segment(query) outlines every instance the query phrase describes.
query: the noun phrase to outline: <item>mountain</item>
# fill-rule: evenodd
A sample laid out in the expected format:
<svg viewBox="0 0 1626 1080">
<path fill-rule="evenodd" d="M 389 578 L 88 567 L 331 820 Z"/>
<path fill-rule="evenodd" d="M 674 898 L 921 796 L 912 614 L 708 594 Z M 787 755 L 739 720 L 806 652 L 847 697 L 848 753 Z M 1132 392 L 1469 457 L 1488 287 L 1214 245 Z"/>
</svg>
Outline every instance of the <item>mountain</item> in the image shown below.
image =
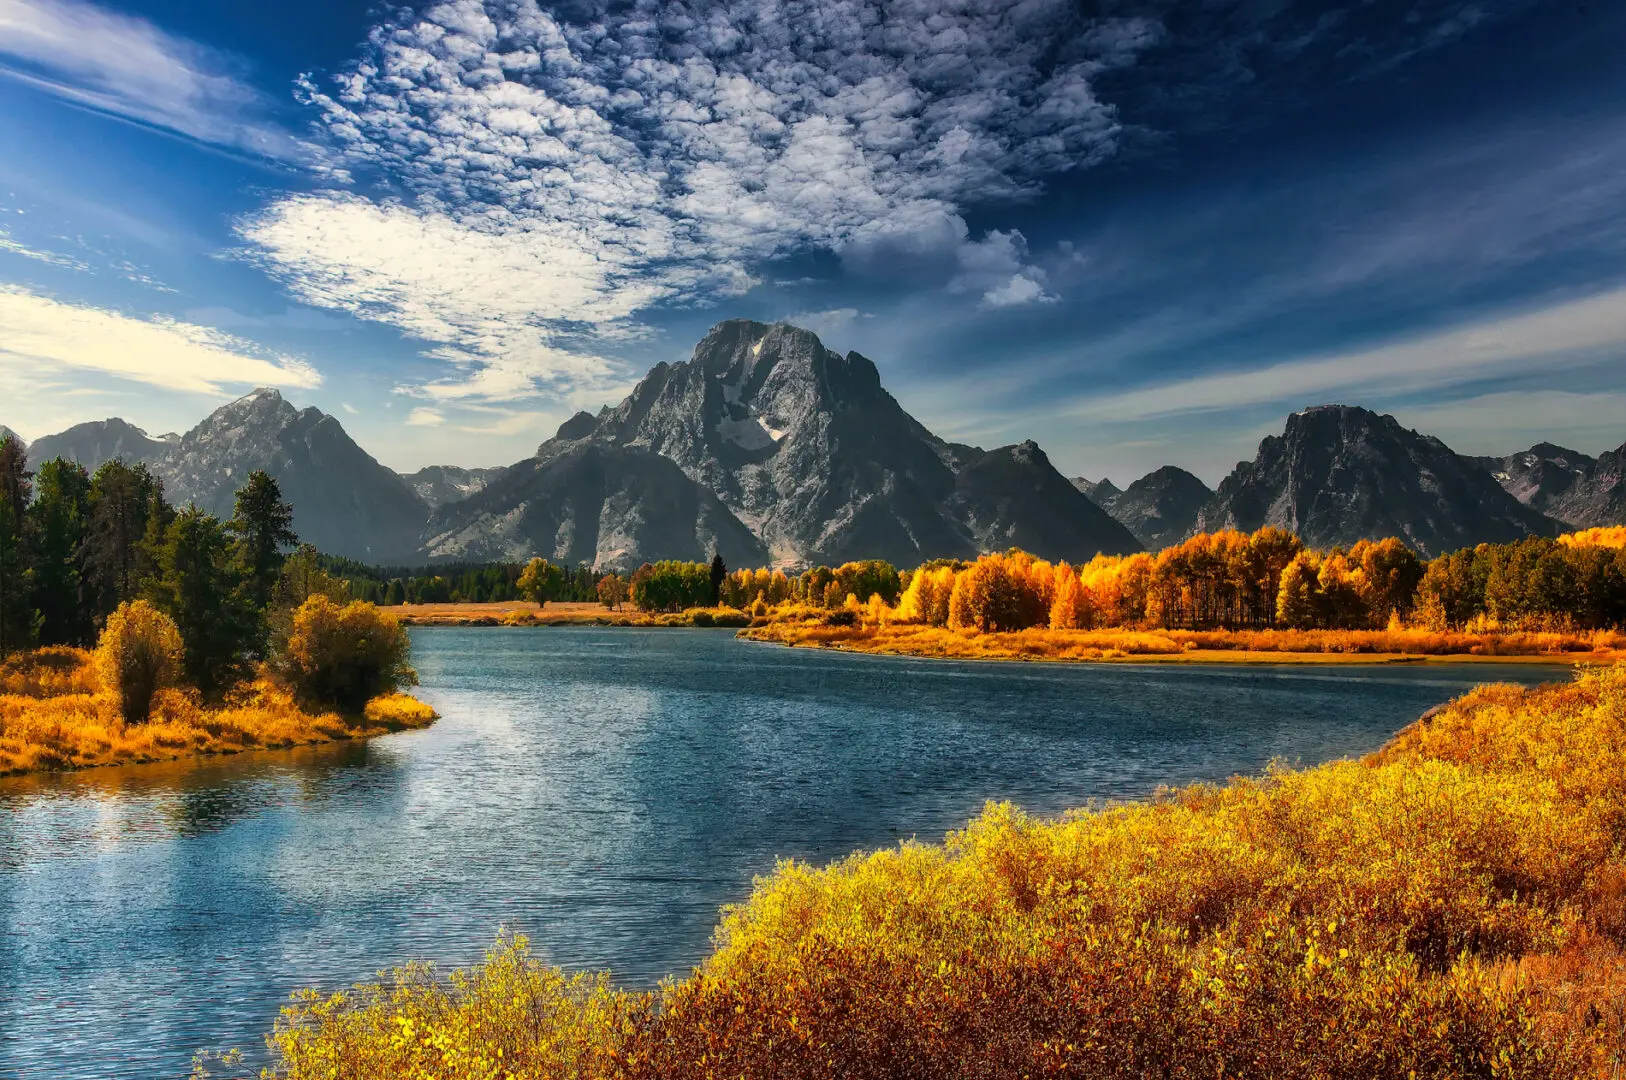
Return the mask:
<svg viewBox="0 0 1626 1080">
<path fill-rule="evenodd" d="M 1478 463 L 1453 453 L 1441 440 L 1403 428 L 1393 417 L 1354 407 L 1327 404 L 1290 415 L 1283 435 L 1263 439 L 1254 462 L 1240 462 L 1193 524 L 1199 532 L 1231 527 L 1249 531 L 1268 524 L 1292 530 L 1312 546 L 1348 545 L 1358 540 L 1396 535 L 1430 556 L 1481 542 L 1505 542 L 1531 535 L 1554 535 L 1559 525 L 1507 493 Z"/>
<path fill-rule="evenodd" d="M 27 446 L 26 440 L 22 440 L 22 438 L 6 426 L 0 424 L 0 441 L 4 441 L 7 437 L 12 437 L 16 438 L 26 446 Z"/>
<path fill-rule="evenodd" d="M 657 365 L 615 409 L 573 417 L 538 453 L 544 459 L 577 442 L 652 452 L 674 463 L 689 479 L 712 493 L 763 542 L 775 564 L 835 563 L 878 557 L 906 567 L 939 556 L 970 556 L 1029 537 L 1036 553 L 1057 558 L 1139 550 L 1133 537 L 1065 479 L 1032 443 L 990 451 L 940 440 L 910 416 L 882 386 L 874 363 L 853 351 L 844 356 L 825 348 L 813 333 L 788 325 L 732 320 L 714 326 L 686 362 Z"/>
<path fill-rule="evenodd" d="M 1196 475 L 1174 466 L 1164 466 L 1134 482 L 1124 491 L 1097 501 L 1150 551 L 1156 551 L 1180 542 L 1193 534 L 1200 513 L 1215 495 Z"/>
<path fill-rule="evenodd" d="M 1525 505 L 1577 529 L 1626 524 L 1626 478 L 1622 478 L 1626 459 L 1626 445 L 1595 458 L 1546 442 L 1503 458 L 1475 458 L 1475 462 L 1487 469 L 1503 488 Z"/>
<path fill-rule="evenodd" d="M 1106 510 L 1110 501 L 1122 493 L 1107 477 L 1099 481 L 1091 481 L 1084 477 L 1074 477 L 1069 479 L 1074 487 L 1088 496 L 1099 506 Z"/>
<path fill-rule="evenodd" d="M 378 564 L 408 562 L 419 558 L 418 536 L 430 509 L 399 475 L 381 465 L 352 441 L 337 419 L 314 408 L 296 409 L 274 390 L 260 389 L 215 411 L 151 462 L 165 482 L 167 497 L 178 505 L 190 502 L 226 518 L 233 513 L 235 490 L 253 470 L 263 469 L 278 481 L 284 498 L 293 506 L 295 532 L 325 552 Z"/>
<path fill-rule="evenodd" d="M 35 465 L 58 457 L 79 463 L 92 472 L 105 461 L 119 459 L 130 463 L 153 462 L 178 442 L 178 436 L 168 435 L 155 439 L 148 436 L 145 431 L 115 416 L 106 420 L 82 423 L 57 434 L 42 437 L 29 447 L 29 458 Z"/>
<path fill-rule="evenodd" d="M 485 468 L 465 468 L 453 466 L 429 466 L 410 474 L 401 474 L 404 481 L 431 509 L 463 499 L 485 488 L 505 471 L 503 467 Z"/>
<path fill-rule="evenodd" d="M 599 568 L 629 570 L 642 563 L 666 559 L 705 561 L 718 551 L 730 566 L 761 566 L 767 561 L 767 550 L 712 492 L 691 480 L 671 461 L 645 449 L 574 440 L 559 440 L 544 447 L 537 457 L 516 463 L 471 497 L 438 508 L 428 525 L 426 551 L 431 558 L 520 561 L 537 554 L 570 566 L 585 561 Z"/>
</svg>

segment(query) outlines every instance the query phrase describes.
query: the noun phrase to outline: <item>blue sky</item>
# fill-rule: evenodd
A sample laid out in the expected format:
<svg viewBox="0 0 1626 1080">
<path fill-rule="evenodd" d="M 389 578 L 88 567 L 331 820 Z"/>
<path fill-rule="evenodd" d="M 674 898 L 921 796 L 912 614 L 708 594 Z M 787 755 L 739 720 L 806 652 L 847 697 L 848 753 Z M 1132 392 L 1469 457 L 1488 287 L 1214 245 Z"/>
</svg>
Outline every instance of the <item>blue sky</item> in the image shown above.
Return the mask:
<svg viewBox="0 0 1626 1080">
<path fill-rule="evenodd" d="M 30 437 L 117 414 L 154 432 L 185 429 L 216 405 L 262 383 L 334 414 L 386 465 L 497 464 L 523 457 L 573 409 L 615 402 L 655 361 L 683 359 L 708 325 L 731 316 L 793 320 L 872 358 L 903 405 L 943 436 L 990 446 L 1035 437 L 1065 472 L 1126 481 L 1168 462 L 1215 481 L 1297 408 L 1330 400 L 1369 404 L 1470 453 L 1507 452 L 1546 438 L 1594 453 L 1626 441 L 1626 11 L 1614 4 L 1528 0 L 1257 0 L 964 3 L 764 0 L 703 4 L 465 0 L 404 10 L 305 0 L 272 5 L 0 0 L 0 421 Z"/>
</svg>

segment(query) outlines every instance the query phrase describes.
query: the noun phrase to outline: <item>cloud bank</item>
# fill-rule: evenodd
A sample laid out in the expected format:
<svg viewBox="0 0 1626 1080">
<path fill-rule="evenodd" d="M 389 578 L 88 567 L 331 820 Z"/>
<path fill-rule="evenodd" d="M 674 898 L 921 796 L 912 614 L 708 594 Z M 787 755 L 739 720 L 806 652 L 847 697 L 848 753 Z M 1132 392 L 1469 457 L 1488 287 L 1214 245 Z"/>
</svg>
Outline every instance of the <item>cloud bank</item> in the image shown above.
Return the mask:
<svg viewBox="0 0 1626 1080">
<path fill-rule="evenodd" d="M 406 193 L 389 201 L 338 192 L 290 196 L 239 224 L 256 257 L 300 298 L 387 323 L 435 343 L 464 370 L 431 390 L 438 396 L 479 398 L 518 393 L 529 383 L 600 377 L 604 369 L 582 345 L 635 332 L 634 315 L 656 304 L 704 302 L 747 292 L 763 262 L 815 249 L 869 260 L 934 236 L 945 240 L 922 254 L 949 259 L 957 291 L 974 292 L 986 307 L 1007 307 L 1051 298 L 1018 233 L 971 237 L 962 214 L 968 205 L 1033 196 L 1045 176 L 1093 165 L 1114 153 L 1122 130 L 1115 113 L 1093 90 L 1099 76 L 1132 64 L 1162 34 L 1158 22 L 1139 18 L 1089 18 L 1067 0 L 941 4 L 924 0 L 743 0 L 702 6 L 644 0 L 580 22 L 566 22 L 527 0 L 452 0 L 376 28 L 362 59 L 329 89 L 307 84 L 307 95 L 348 166 Z"/>
<path fill-rule="evenodd" d="M 297 139 L 270 119 L 269 101 L 243 78 L 236 62 L 215 50 L 169 34 L 145 20 L 120 14 L 81 0 L 0 0 L 0 74 L 81 106 L 176 133 L 207 143 L 271 159 L 315 162 L 315 146 Z"/>
<path fill-rule="evenodd" d="M 94 307 L 65 303 L 15 287 L 0 286 L 0 361 L 14 373 L 30 371 L 47 385 L 64 369 L 95 372 L 167 390 L 222 396 L 231 388 L 266 385 L 309 389 L 320 384 L 320 375 L 307 364 L 289 357 L 259 355 L 250 344 L 198 325 L 161 318 L 141 319 Z"/>
</svg>

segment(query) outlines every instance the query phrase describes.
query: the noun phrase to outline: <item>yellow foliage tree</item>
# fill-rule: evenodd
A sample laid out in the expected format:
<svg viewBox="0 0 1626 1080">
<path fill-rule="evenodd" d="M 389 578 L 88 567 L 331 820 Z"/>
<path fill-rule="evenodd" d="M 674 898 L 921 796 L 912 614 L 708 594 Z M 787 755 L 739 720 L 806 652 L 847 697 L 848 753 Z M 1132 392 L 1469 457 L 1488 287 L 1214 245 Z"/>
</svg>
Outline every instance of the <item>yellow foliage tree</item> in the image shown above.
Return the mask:
<svg viewBox="0 0 1626 1080">
<path fill-rule="evenodd" d="M 306 700 L 358 713 L 371 698 L 417 684 L 417 673 L 409 666 L 410 639 L 398 619 L 369 603 L 357 601 L 341 607 L 320 594 L 307 600 L 294 614 L 291 632 L 281 664 L 284 675 Z"/>
<path fill-rule="evenodd" d="M 150 719 L 152 699 L 159 689 L 175 685 L 180 676 L 183 646 L 178 628 L 172 620 L 145 600 L 122 603 L 109 617 L 96 649 L 95 662 L 102 684 L 119 695 L 121 713 L 126 723 L 141 724 Z"/>
</svg>

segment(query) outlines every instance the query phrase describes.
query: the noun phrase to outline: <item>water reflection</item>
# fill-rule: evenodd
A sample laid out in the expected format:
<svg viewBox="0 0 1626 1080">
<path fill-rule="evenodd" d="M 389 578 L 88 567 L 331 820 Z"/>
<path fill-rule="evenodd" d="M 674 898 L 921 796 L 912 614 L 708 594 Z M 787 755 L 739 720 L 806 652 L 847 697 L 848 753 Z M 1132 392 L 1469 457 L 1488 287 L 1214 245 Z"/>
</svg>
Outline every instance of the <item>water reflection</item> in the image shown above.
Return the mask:
<svg viewBox="0 0 1626 1080">
<path fill-rule="evenodd" d="M 966 664 L 785 651 L 736 642 L 726 633 L 613 630 L 431 630 L 415 636 L 425 694 L 445 718 L 431 729 L 351 744 L 0 781 L 0 1078 L 185 1077 L 193 1049 L 238 1046 L 255 1053 L 287 993 L 303 985 L 343 986 L 413 956 L 462 965 L 477 959 L 502 924 L 524 931 L 557 963 L 610 970 L 634 985 L 684 971 L 704 954 L 720 904 L 739 900 L 779 856 L 821 862 L 913 835 L 935 840 L 996 798 L 1048 815 L 1096 798 L 1142 797 L 1160 785 L 1256 772 L 1273 757 L 1308 762 L 1369 751 L 1427 707 L 1480 680 L 1552 678 L 1552 669 L 1478 667 L 1231 669 Z"/>
</svg>

